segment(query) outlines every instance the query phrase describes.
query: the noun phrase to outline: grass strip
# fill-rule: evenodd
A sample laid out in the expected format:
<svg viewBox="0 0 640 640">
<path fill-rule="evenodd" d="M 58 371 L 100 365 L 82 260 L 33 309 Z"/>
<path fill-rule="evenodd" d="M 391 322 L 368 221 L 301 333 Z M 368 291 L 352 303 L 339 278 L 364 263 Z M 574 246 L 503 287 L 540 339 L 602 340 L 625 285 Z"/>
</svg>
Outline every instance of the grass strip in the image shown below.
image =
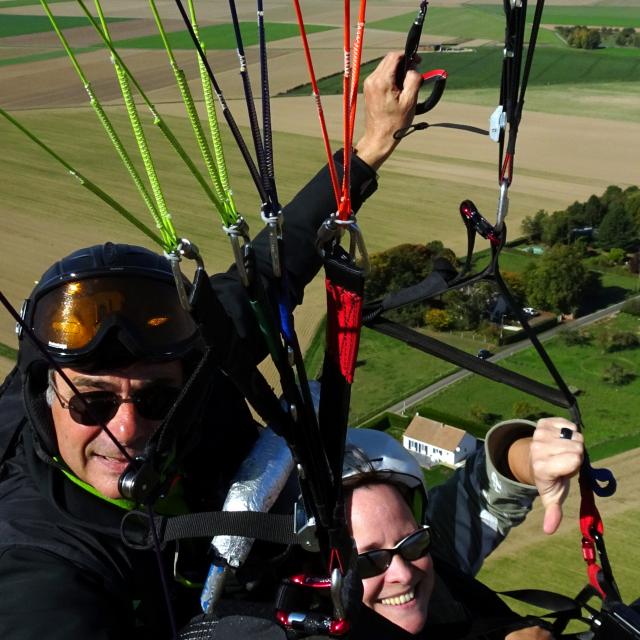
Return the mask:
<svg viewBox="0 0 640 640">
<path fill-rule="evenodd" d="M 640 81 L 640 49 L 623 49 L 577 50 L 560 47 L 537 48 L 529 80 L 529 87 L 546 87 L 558 85 L 596 85 L 600 83 L 628 83 Z M 427 53 L 423 54 L 422 68 L 445 68 L 449 74 L 446 92 L 470 89 L 490 89 L 494 92 L 492 100 L 495 104 L 500 80 L 502 57 L 502 49 L 487 46 L 468 51 Z M 342 76 L 340 72 L 317 81 L 321 95 L 340 94 L 342 90 Z M 378 60 L 364 64 L 361 73 L 361 83 L 376 68 Z M 308 84 L 291 90 L 287 95 L 308 95 L 310 91 Z"/>
<path fill-rule="evenodd" d="M 232 24 L 219 24 L 199 27 L 199 36 L 206 46 L 207 50 L 235 50 L 237 45 Z M 148 49 L 164 49 L 164 45 L 159 35 L 155 34 L 142 37 L 115 41 L 116 48 Z M 264 23 L 268 42 L 299 36 L 299 31 L 297 25 L 284 23 Z M 172 49 L 193 49 L 193 43 L 188 32 L 185 29 L 167 34 L 168 40 Z M 256 45 L 258 41 L 258 33 L 254 22 L 240 22 L 240 29 L 245 47 Z M 315 33 L 330 30 L 335 27 L 315 25 L 307 25 L 307 33 Z"/>
<path fill-rule="evenodd" d="M 7 15 L 2 14 L 0 22 L 0 38 L 33 34 L 39 33 L 43 33 L 51 31 L 51 24 L 47 16 L 13 15 L 7 14 Z M 56 19 L 62 29 L 70 29 L 89 26 L 86 18 L 78 17 L 61 16 Z M 123 22 L 129 20 L 128 18 L 116 18 L 108 18 L 109 23 Z M 0 7 L 0 9 L 7 6 L 3 3 Z"/>
</svg>

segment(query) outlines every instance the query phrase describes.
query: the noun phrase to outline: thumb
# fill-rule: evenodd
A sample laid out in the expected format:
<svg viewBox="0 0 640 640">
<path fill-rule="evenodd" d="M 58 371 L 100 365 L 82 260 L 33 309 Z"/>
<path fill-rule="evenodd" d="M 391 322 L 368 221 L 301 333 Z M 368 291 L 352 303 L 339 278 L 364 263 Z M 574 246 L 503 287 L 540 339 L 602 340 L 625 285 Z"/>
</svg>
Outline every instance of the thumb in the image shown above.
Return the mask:
<svg viewBox="0 0 640 640">
<path fill-rule="evenodd" d="M 563 515 L 561 503 L 553 502 L 545 506 L 545 510 L 543 524 L 543 531 L 547 534 L 552 534 L 556 532 L 562 520 Z"/>
</svg>

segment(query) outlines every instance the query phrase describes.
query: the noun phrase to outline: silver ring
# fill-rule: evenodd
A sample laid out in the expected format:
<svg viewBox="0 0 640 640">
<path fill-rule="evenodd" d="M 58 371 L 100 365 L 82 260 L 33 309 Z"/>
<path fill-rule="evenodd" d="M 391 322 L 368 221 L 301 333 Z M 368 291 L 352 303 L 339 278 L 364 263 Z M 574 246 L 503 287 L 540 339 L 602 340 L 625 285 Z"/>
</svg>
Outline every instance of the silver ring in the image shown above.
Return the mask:
<svg viewBox="0 0 640 640">
<path fill-rule="evenodd" d="M 574 431 L 568 427 L 564 427 L 560 429 L 560 438 L 569 440 L 572 439 Z"/>
</svg>

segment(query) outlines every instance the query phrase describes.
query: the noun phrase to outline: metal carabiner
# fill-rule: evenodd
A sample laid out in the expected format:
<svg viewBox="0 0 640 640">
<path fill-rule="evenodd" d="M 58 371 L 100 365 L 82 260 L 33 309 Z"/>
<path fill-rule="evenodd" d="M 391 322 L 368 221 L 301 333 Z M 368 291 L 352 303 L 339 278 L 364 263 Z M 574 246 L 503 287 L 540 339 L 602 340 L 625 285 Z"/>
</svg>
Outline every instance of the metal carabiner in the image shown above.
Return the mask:
<svg viewBox="0 0 640 640">
<path fill-rule="evenodd" d="M 250 278 L 246 268 L 244 257 L 245 253 L 244 248 L 249 245 L 250 239 L 248 234 L 249 230 L 249 226 L 244 218 L 240 216 L 237 222 L 227 227 L 223 225 L 223 229 L 229 237 L 231 244 L 235 263 L 239 273 L 242 284 L 246 287 L 250 285 Z"/>
<path fill-rule="evenodd" d="M 360 257 L 360 266 L 362 269 L 365 276 L 370 272 L 370 261 L 363 235 L 354 216 L 347 227 L 350 235 L 350 247 L 349 251 L 350 255 L 355 262 L 356 256 L 358 253 Z"/>
<path fill-rule="evenodd" d="M 505 218 L 508 212 L 509 204 L 508 194 L 509 182 L 508 178 L 503 178 L 500 187 L 500 191 L 498 200 L 495 227 L 499 230 L 502 228 Z"/>
<path fill-rule="evenodd" d="M 169 253 L 165 253 L 166 258 L 169 260 L 176 285 L 178 295 L 181 305 L 187 312 L 191 312 L 192 306 L 185 285 L 185 278 L 180 268 L 180 263 L 183 257 L 194 261 L 195 259 L 198 271 L 204 269 L 204 263 L 201 257 L 197 246 L 185 238 L 181 238 L 175 250 Z"/>
<path fill-rule="evenodd" d="M 261 217 L 267 228 L 269 237 L 269 245 L 273 272 L 276 278 L 282 277 L 282 269 L 280 251 L 280 243 L 282 240 L 282 220 L 283 218 L 281 209 L 277 214 L 265 213 L 266 206 L 262 206 Z"/>
<path fill-rule="evenodd" d="M 316 240 L 316 248 L 319 254 L 324 258 L 325 254 L 325 247 L 330 244 L 332 244 L 342 235 L 342 230 L 338 224 L 339 221 L 337 213 L 333 213 L 326 219 L 324 221 L 318 229 Z"/>
</svg>

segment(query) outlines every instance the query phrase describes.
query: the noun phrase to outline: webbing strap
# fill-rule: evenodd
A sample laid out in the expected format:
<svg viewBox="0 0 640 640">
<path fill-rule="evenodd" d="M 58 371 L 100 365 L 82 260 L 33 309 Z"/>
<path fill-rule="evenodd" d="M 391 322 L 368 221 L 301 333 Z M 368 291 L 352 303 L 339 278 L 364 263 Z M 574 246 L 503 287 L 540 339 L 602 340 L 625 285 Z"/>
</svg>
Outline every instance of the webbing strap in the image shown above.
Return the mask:
<svg viewBox="0 0 640 640">
<path fill-rule="evenodd" d="M 300 544 L 306 545 L 307 538 L 294 532 L 294 517 L 290 514 L 281 514 L 247 511 L 218 511 L 214 512 L 202 512 L 171 517 L 163 516 L 154 517 L 159 544 L 163 544 L 171 541 L 204 537 L 209 538 L 220 535 L 238 536 L 286 545 Z M 147 513 L 139 511 L 131 511 L 122 519 L 121 526 L 122 539 L 128 546 L 138 549 L 149 549 L 153 547 L 150 522 Z"/>
<path fill-rule="evenodd" d="M 414 348 L 444 360 L 494 381 L 505 384 L 558 406 L 567 409 L 571 406 L 564 394 L 560 391 L 549 386 L 488 361 L 483 360 L 431 337 L 399 324 L 380 316 L 365 325 L 379 332 L 402 341 Z"/>
<path fill-rule="evenodd" d="M 443 258 L 437 258 L 434 262 L 433 269 L 429 275 L 419 283 L 396 292 L 392 292 L 382 299 L 366 303 L 363 308 L 363 321 L 367 323 L 380 314 L 399 307 L 420 302 L 437 296 L 449 290 L 450 284 L 458 275 L 457 271 L 449 261 Z"/>
<path fill-rule="evenodd" d="M 325 282 L 327 297 L 327 330 L 326 334 L 327 342 L 326 349 L 327 353 L 339 367 L 339 371 L 349 385 L 353 383 L 354 373 L 360 338 L 364 284 L 364 277 L 361 269 L 353 265 L 346 263 L 341 264 L 332 258 L 325 260 L 325 267 L 327 275 Z M 337 277 L 339 268 L 343 271 L 342 278 Z"/>
</svg>

